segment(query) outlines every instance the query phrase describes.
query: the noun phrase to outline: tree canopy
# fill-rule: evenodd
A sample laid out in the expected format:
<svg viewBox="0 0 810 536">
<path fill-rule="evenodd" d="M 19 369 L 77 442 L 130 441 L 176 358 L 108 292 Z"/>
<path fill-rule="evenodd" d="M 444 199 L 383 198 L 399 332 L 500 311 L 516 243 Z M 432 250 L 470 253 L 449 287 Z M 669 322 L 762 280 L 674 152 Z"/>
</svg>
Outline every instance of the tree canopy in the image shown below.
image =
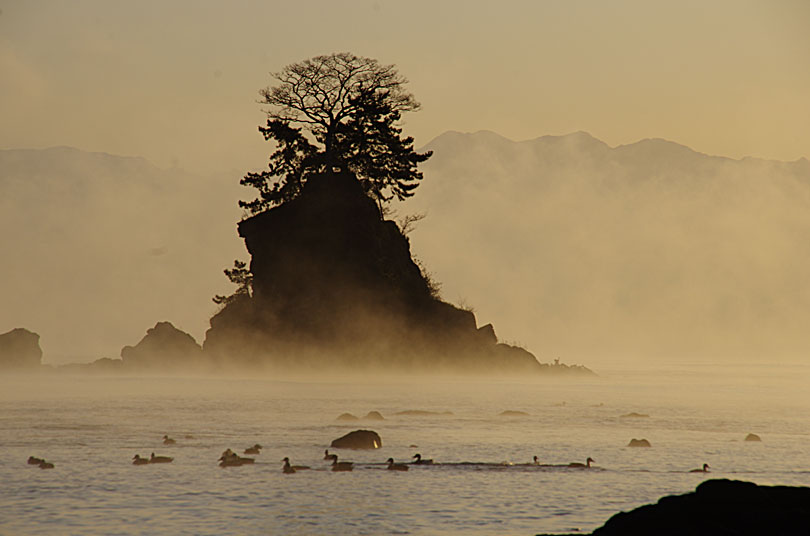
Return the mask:
<svg viewBox="0 0 810 536">
<path fill-rule="evenodd" d="M 269 105 L 267 125 L 259 128 L 266 140 L 275 142 L 277 148 L 270 156 L 268 169 L 259 173 L 248 173 L 240 183 L 258 189 L 260 195 L 251 202 L 240 201 L 240 206 L 255 214 L 294 198 L 309 176 L 336 168 L 348 169 L 358 177 L 368 194 L 381 203 L 396 198 L 400 200 L 412 196 L 422 177 L 416 166 L 431 157 L 432 152 L 418 153 L 413 150 L 413 137 L 402 137 L 402 129 L 398 127 L 402 112 L 419 110 L 419 104 L 404 87 L 407 81 L 392 65 L 382 65 L 374 59 L 359 57 L 349 53 L 336 53 L 291 64 L 273 75 L 279 84 L 261 90 L 262 102 Z"/>
</svg>

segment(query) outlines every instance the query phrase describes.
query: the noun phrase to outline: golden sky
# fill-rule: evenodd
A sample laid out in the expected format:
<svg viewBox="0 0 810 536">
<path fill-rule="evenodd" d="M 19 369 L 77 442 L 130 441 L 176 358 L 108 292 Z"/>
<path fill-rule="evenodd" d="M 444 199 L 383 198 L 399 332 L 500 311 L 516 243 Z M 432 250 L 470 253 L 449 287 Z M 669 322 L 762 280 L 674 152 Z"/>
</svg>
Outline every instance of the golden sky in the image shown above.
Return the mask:
<svg viewBox="0 0 810 536">
<path fill-rule="evenodd" d="M 787 160 L 810 156 L 810 2 L 800 0 L 630 1 L 525 1 L 521 2 L 251 1 L 232 2 L 174 1 L 51 1 L 1 0 L 0 9 L 0 148 L 73 146 L 86 150 L 143 156 L 161 166 L 178 166 L 194 171 L 235 171 L 263 167 L 268 149 L 255 128 L 263 121 L 257 90 L 272 83 L 270 72 L 314 55 L 344 50 L 398 65 L 424 109 L 407 117 L 406 130 L 421 146 L 446 130 L 492 130 L 514 140 L 584 130 L 614 146 L 654 136 L 673 140 L 705 153 L 736 157 L 750 156 Z"/>
</svg>

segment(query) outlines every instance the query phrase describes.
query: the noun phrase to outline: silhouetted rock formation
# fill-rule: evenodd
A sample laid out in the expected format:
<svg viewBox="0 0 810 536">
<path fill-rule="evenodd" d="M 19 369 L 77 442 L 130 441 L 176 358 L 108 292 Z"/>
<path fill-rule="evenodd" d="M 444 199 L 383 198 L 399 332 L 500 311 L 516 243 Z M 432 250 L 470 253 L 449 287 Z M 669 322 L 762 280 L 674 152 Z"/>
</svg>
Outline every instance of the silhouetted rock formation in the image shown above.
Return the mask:
<svg viewBox="0 0 810 536">
<path fill-rule="evenodd" d="M 651 447 L 651 443 L 646 439 L 638 439 L 632 438 L 634 439 L 631 439 L 627 446 L 630 447 Z"/>
<path fill-rule="evenodd" d="M 38 368 L 41 364 L 42 351 L 39 345 L 40 335 L 23 328 L 16 328 L 8 332 L 0 335 L 0 369 L 17 369 L 21 370 Z"/>
<path fill-rule="evenodd" d="M 120 351 L 124 367 L 129 368 L 138 368 L 162 370 L 172 369 L 188 371 L 199 367 L 205 363 L 202 348 L 196 342 L 192 336 L 176 328 L 169 322 L 158 322 L 154 327 L 149 329 L 143 339 L 135 346 L 126 346 Z"/>
<path fill-rule="evenodd" d="M 369 411 L 363 418 L 367 420 L 375 420 L 379 421 L 384 420 L 384 418 L 380 412 L 376 411 Z"/>
<path fill-rule="evenodd" d="M 339 438 L 332 441 L 330 445 L 331 448 L 352 449 L 374 449 L 382 447 L 382 442 L 380 437 L 376 432 L 368 430 L 355 430 Z"/>
<path fill-rule="evenodd" d="M 810 487 L 761 486 L 748 482 L 721 479 L 705 481 L 698 486 L 695 492 L 674 496 L 665 496 L 655 504 L 642 506 L 629 512 L 618 513 L 593 532 L 591 536 L 631 536 L 640 535 L 673 536 L 690 535 L 694 536 L 743 535 L 783 535 L 806 534 L 810 523 Z"/>
<path fill-rule="evenodd" d="M 337 421 L 349 421 L 347 422 L 356 421 L 360 419 L 356 416 L 350 413 L 343 413 L 336 418 Z"/>
<path fill-rule="evenodd" d="M 745 441 L 754 442 L 760 442 L 761 440 L 760 436 L 756 434 L 750 433 L 745 437 Z"/>
<path fill-rule="evenodd" d="M 469 371 L 499 370 L 505 372 L 537 371 L 541 368 L 533 355 L 525 350 L 497 343 L 492 327 L 477 328 L 474 314 L 439 300 L 426 277 L 411 257 L 409 242 L 394 222 L 382 219 L 376 203 L 364 193 L 363 188 L 351 173 L 336 173 L 309 178 L 298 198 L 245 220 L 237 226 L 251 256 L 252 296 L 239 296 L 213 317 L 204 344 L 205 352 L 221 361 L 268 365 L 272 367 L 405 369 L 428 372 L 440 370 Z"/>
</svg>

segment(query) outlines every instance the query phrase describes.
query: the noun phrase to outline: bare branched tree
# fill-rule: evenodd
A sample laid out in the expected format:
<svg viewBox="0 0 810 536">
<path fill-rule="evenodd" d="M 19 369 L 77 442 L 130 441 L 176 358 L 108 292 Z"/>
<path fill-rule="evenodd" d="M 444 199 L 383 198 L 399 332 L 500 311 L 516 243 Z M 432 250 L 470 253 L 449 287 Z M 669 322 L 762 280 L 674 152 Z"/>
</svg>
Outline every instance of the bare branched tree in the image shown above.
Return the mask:
<svg viewBox="0 0 810 536">
<path fill-rule="evenodd" d="M 261 91 L 268 118 L 267 125 L 259 129 L 267 140 L 276 142 L 276 151 L 271 154 L 268 171 L 247 174 L 240 183 L 258 189 L 260 197 L 250 202 L 239 202 L 252 215 L 296 197 L 310 176 L 337 168 L 351 171 L 360 181 L 368 195 L 375 199 L 382 211 L 383 202 L 396 198 L 401 200 L 412 196 L 422 177 L 416 166 L 431 157 L 432 152 L 418 153 L 413 150 L 413 137 L 402 137 L 398 124 L 403 112 L 419 110 L 419 105 L 411 94 L 405 90 L 406 79 L 391 65 L 383 65 L 373 59 L 359 57 L 349 53 L 334 53 L 291 64 L 273 75 L 279 83 Z"/>
</svg>

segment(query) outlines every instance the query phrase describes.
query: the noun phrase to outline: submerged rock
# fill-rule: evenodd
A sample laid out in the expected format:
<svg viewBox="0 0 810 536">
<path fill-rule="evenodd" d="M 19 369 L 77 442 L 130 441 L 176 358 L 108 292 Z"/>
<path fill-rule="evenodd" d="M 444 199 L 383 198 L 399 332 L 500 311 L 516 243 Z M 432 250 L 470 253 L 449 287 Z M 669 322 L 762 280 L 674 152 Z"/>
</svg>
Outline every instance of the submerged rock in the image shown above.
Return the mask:
<svg viewBox="0 0 810 536">
<path fill-rule="evenodd" d="M 363 419 L 368 420 L 374 420 L 379 421 L 384 420 L 384 418 L 380 412 L 376 411 L 369 411 Z"/>
<path fill-rule="evenodd" d="M 526 412 L 522 411 L 510 410 L 505 410 L 498 414 L 499 416 L 504 417 L 521 417 L 528 416 L 530 415 Z"/>
<path fill-rule="evenodd" d="M 635 412 L 631 412 L 626 414 L 621 415 L 621 418 L 649 418 L 649 415 Z"/>
<path fill-rule="evenodd" d="M 39 344 L 40 335 L 23 328 L 16 328 L 8 332 L 0 335 L 0 369 L 35 369 L 41 366 L 42 351 Z"/>
<path fill-rule="evenodd" d="M 382 447 L 382 441 L 380 437 L 376 432 L 369 430 L 355 430 L 339 438 L 332 441 L 330 445 L 331 448 L 354 449 L 376 449 Z"/>
<path fill-rule="evenodd" d="M 349 422 L 358 420 L 360 419 L 356 416 L 350 413 L 343 413 L 336 418 L 337 421 Z"/>
<path fill-rule="evenodd" d="M 745 441 L 756 442 L 760 442 L 761 440 L 760 436 L 756 434 L 750 433 L 745 437 Z"/>
<path fill-rule="evenodd" d="M 627 446 L 630 447 L 651 447 L 651 443 L 646 439 L 638 439 L 632 438 L 634 439 L 631 439 Z"/>
</svg>

